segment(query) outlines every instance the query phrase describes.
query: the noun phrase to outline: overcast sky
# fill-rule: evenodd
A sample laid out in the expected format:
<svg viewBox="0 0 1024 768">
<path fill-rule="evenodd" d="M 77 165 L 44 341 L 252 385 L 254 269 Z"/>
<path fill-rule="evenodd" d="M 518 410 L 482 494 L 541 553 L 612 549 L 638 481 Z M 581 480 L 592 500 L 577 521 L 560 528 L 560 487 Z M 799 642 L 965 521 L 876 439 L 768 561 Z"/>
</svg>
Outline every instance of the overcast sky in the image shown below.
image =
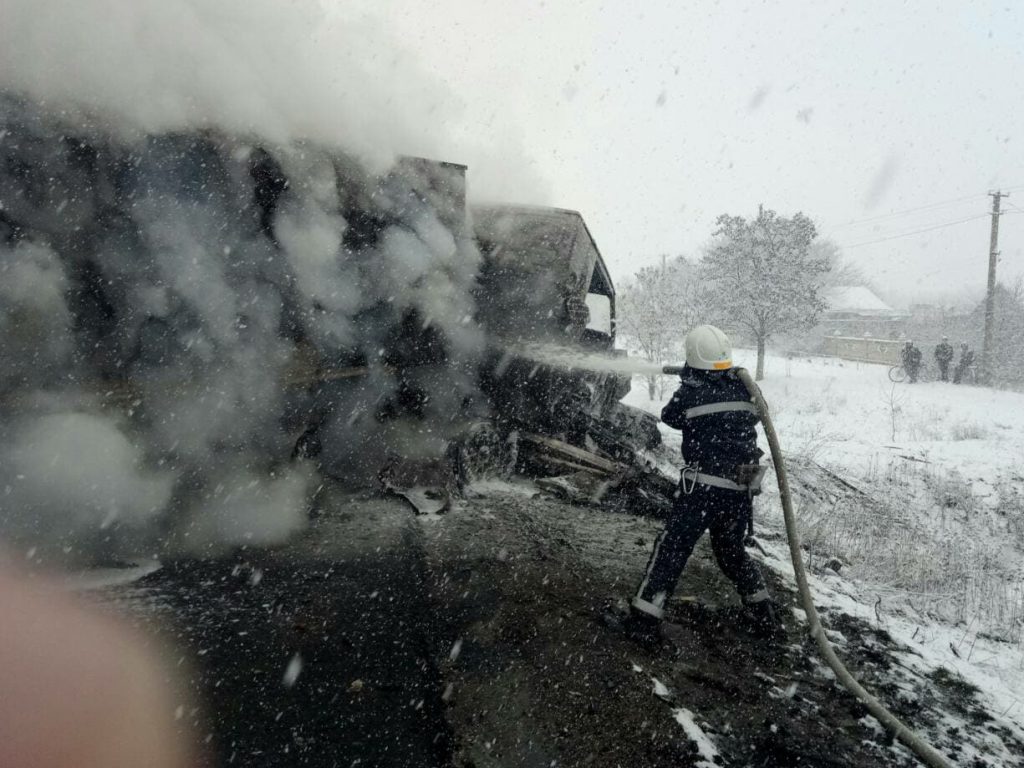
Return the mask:
<svg viewBox="0 0 1024 768">
<path fill-rule="evenodd" d="M 435 77 L 445 82 L 461 103 L 461 111 L 451 116 L 453 135 L 496 136 L 493 159 L 471 157 L 470 180 L 480 194 L 575 208 L 583 213 L 614 275 L 621 279 L 664 253 L 698 255 L 720 213 L 752 215 L 760 202 L 785 214 L 804 211 L 890 294 L 903 301 L 983 290 L 987 271 L 989 190 L 998 187 L 1011 191 L 1001 223 L 1001 279 L 1024 274 L 1024 12 L 1015 2 L 923 2 L 781 3 L 644 1 L 628 5 L 587 0 L 509 3 L 504 0 L 442 2 L 366 4 Z M 502 162 L 532 163 L 534 181 L 504 183 Z M 335 5 L 345 15 L 354 7 L 348 2 Z M 933 227 L 937 229 L 906 237 L 893 236 Z"/>
<path fill-rule="evenodd" d="M 54 105 L 72 100 L 154 131 L 212 125 L 280 141 L 300 137 L 335 143 L 382 168 L 395 153 L 418 154 L 469 164 L 471 189 L 479 198 L 561 206 L 581 210 L 618 281 L 667 254 L 699 255 L 721 213 L 755 216 L 759 202 L 787 216 L 802 210 L 872 276 L 884 295 L 900 303 L 982 293 L 987 274 L 989 189 L 1011 191 L 1002 222 L 1000 278 L 1009 283 L 1024 272 L 1024 8 L 1020 1 L 935 3 L 855 0 L 844 9 L 838 2 L 645 0 L 629 3 L 569 0 L 88 0 L 0 0 L 0 89 L 24 90 Z"/>
</svg>

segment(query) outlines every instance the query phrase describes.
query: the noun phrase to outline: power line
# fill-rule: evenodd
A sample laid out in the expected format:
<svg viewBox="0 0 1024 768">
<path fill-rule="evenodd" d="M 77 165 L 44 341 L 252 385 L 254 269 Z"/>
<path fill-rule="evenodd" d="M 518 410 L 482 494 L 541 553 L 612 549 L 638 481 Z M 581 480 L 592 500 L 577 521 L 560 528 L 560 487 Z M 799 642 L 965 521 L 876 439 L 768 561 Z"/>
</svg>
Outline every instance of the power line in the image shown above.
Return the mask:
<svg viewBox="0 0 1024 768">
<path fill-rule="evenodd" d="M 839 246 L 847 249 L 860 247 L 888 241 L 949 227 L 990 216 L 986 213 L 955 221 L 903 233 L 864 242 L 848 245 Z"/>
<path fill-rule="evenodd" d="M 870 217 L 841 223 L 832 227 L 831 231 L 839 229 L 901 216 L 942 207 L 962 202 L 973 200 L 987 196 L 987 193 L 977 193 L 970 195 L 936 202 L 925 205 Z M 1024 184 L 1004 187 L 1002 188 L 1008 190 L 1024 189 Z M 1019 212 L 1024 212 L 1024 210 L 1014 206 Z"/>
<path fill-rule="evenodd" d="M 832 230 L 886 219 L 941 207 L 978 198 L 985 197 L 985 193 L 977 193 L 971 195 L 898 211 L 858 220 L 854 220 L 836 225 Z"/>
</svg>

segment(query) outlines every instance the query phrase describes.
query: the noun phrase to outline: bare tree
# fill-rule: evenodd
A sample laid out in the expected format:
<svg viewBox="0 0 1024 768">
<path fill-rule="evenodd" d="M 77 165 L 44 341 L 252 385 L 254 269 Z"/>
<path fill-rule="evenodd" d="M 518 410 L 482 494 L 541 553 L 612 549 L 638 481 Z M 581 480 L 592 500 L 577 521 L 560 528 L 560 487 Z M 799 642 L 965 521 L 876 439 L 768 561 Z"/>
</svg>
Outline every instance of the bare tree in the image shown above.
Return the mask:
<svg viewBox="0 0 1024 768">
<path fill-rule="evenodd" d="M 745 331 L 757 342 L 756 380 L 763 379 L 765 344 L 773 335 L 812 326 L 825 305 L 819 293 L 822 286 L 822 275 L 828 271 L 828 259 L 823 255 L 813 253 L 811 248 L 817 233 L 813 222 L 800 212 L 786 219 L 773 211 L 761 208 L 756 218 L 749 221 L 741 217 L 725 215 L 719 217 L 714 241 L 705 254 L 701 270 L 715 317 L 721 325 Z"/>
<path fill-rule="evenodd" d="M 891 439 L 894 443 L 897 438 L 898 417 L 902 412 L 903 392 L 897 394 L 896 388 L 896 384 L 894 383 L 885 398 L 885 402 L 889 409 L 891 432 Z"/>
</svg>

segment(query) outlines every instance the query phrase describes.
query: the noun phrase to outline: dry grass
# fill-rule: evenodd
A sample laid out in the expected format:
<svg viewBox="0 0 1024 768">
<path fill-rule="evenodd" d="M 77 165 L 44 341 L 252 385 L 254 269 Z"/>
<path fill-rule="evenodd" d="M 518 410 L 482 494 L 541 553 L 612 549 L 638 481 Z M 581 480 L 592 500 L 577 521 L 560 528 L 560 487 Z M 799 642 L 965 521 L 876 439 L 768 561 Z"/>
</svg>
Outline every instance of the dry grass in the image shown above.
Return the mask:
<svg viewBox="0 0 1024 768">
<path fill-rule="evenodd" d="M 990 435 L 989 431 L 979 424 L 971 422 L 961 422 L 954 425 L 950 432 L 950 439 L 957 441 L 987 439 Z"/>
<path fill-rule="evenodd" d="M 917 612 L 950 622 L 969 624 L 995 638 L 1020 643 L 1024 632 L 1024 577 L 1018 564 L 1019 549 L 1002 550 L 999 543 L 1007 540 L 1024 546 L 1024 507 L 1020 495 L 1005 494 L 999 499 L 1003 509 L 997 513 L 975 496 L 969 483 L 957 475 L 939 475 L 924 465 L 895 461 L 862 484 L 872 489 L 868 496 L 849 491 L 832 493 L 832 498 L 824 501 L 819 493 L 802 492 L 797 512 L 812 566 L 837 558 L 847 566 L 843 571 L 866 587 Z"/>
</svg>

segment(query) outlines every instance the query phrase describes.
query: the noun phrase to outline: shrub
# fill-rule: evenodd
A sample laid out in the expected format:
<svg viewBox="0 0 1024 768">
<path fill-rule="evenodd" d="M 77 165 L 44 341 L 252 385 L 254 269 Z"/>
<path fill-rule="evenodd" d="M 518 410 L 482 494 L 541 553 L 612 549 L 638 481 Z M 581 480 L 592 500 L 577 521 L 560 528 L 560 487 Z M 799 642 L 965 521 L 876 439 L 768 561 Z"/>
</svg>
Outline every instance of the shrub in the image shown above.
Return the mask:
<svg viewBox="0 0 1024 768">
<path fill-rule="evenodd" d="M 954 425 L 951 430 L 950 436 L 952 440 L 957 441 L 985 439 L 988 437 L 988 432 L 984 427 L 977 423 L 967 422 L 961 422 Z"/>
</svg>

